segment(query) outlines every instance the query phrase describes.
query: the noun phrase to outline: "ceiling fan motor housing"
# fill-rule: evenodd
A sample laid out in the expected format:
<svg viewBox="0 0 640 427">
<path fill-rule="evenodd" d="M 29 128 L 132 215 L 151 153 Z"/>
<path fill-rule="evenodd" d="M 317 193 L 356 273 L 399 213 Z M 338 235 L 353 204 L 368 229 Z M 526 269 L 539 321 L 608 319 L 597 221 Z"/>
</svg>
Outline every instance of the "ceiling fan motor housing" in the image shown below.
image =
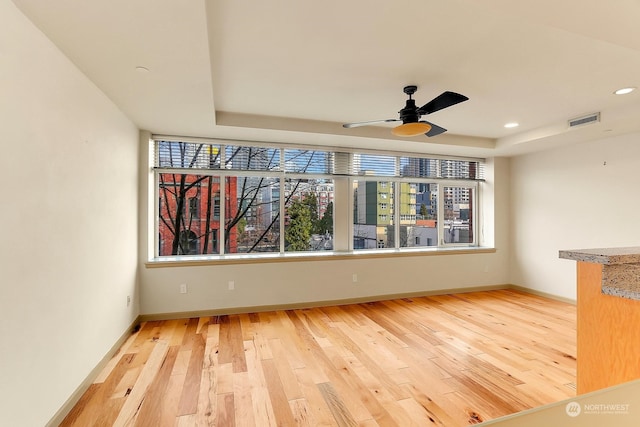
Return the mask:
<svg viewBox="0 0 640 427">
<path fill-rule="evenodd" d="M 418 108 L 416 107 L 415 100 L 411 99 L 408 99 L 404 108 L 399 111 L 400 119 L 405 123 L 413 123 L 418 121 L 420 117 L 418 113 Z"/>
</svg>

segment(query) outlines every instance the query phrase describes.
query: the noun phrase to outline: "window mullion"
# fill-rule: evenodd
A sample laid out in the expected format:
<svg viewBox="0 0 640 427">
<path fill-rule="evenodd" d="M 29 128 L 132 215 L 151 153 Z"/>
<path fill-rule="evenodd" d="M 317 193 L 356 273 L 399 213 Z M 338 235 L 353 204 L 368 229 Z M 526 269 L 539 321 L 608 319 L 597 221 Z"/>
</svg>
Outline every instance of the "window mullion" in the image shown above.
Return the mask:
<svg viewBox="0 0 640 427">
<path fill-rule="evenodd" d="M 278 220 L 280 233 L 279 234 L 280 253 L 283 254 L 285 251 L 285 222 L 286 210 L 285 201 L 286 197 L 285 195 L 286 179 L 282 173 L 279 180 L 279 215 Z"/>
<path fill-rule="evenodd" d="M 279 236 L 279 253 L 284 255 L 285 249 L 285 208 L 286 210 L 285 201 L 285 190 L 286 184 L 285 169 L 286 171 L 285 162 L 285 156 L 284 149 L 280 147 L 279 154 L 279 168 L 281 172 L 279 179 L 279 198 L 278 202 L 279 210 L 278 216 Z"/>
<path fill-rule="evenodd" d="M 438 247 L 444 246 L 444 185 L 441 183 L 439 183 L 437 189 L 437 220 L 438 242 Z"/>
<path fill-rule="evenodd" d="M 401 183 L 396 181 L 392 182 L 393 188 L 393 212 L 394 248 L 399 250 L 400 246 L 400 223 L 401 225 L 400 216 L 400 210 L 401 188 Z"/>
<path fill-rule="evenodd" d="M 219 217 L 220 229 L 219 234 L 220 234 L 218 246 L 219 246 L 219 254 L 224 255 L 226 251 L 225 243 L 226 241 L 226 202 L 227 198 L 226 189 L 226 177 L 221 176 L 219 179 L 220 183 L 219 184 L 220 212 Z"/>
</svg>

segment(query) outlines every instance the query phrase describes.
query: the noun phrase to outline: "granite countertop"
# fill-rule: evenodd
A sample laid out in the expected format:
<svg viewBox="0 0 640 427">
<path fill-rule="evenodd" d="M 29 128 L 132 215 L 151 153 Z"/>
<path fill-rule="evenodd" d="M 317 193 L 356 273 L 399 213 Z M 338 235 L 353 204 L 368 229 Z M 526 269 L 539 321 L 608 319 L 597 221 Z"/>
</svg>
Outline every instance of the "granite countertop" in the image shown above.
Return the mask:
<svg viewBox="0 0 640 427">
<path fill-rule="evenodd" d="M 620 264 L 627 264 L 640 263 L 640 247 L 623 247 L 619 248 L 604 248 L 588 249 L 566 250 L 559 250 L 559 258 L 578 261 L 603 264 L 607 265 Z"/>
<path fill-rule="evenodd" d="M 559 251 L 559 258 L 591 263 L 603 264 L 602 281 L 602 293 L 608 295 L 636 300 L 640 300 L 640 247 L 624 247 L 620 248 L 604 248 L 572 250 L 563 250 Z"/>
</svg>

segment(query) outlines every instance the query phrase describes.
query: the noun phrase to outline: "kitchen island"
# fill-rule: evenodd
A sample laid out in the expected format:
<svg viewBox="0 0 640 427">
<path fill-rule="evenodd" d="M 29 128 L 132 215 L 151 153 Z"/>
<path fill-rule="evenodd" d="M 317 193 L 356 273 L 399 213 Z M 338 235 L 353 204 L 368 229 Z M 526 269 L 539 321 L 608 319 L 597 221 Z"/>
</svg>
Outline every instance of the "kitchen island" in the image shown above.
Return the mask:
<svg viewBox="0 0 640 427">
<path fill-rule="evenodd" d="M 577 393 L 582 394 L 623 383 L 640 378 L 640 247 L 624 247 L 592 249 L 564 250 L 559 252 L 560 258 L 577 261 Z"/>
</svg>

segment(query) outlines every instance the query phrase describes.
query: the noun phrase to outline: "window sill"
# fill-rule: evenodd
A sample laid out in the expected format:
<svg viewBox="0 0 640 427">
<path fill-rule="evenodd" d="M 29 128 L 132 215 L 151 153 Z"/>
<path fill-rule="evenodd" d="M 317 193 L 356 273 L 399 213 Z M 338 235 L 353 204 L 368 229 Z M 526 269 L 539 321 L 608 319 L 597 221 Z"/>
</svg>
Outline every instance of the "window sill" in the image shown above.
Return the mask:
<svg viewBox="0 0 640 427">
<path fill-rule="evenodd" d="M 491 253 L 495 253 L 497 249 L 489 247 L 450 247 L 446 248 L 411 250 L 362 250 L 346 252 L 330 251 L 325 251 L 309 253 L 265 254 L 253 255 L 193 256 L 178 256 L 157 258 L 144 263 L 147 268 L 181 267 L 196 266 L 246 264 L 272 263 L 295 262 L 324 261 L 370 259 L 404 257 L 413 257 Z"/>
</svg>

